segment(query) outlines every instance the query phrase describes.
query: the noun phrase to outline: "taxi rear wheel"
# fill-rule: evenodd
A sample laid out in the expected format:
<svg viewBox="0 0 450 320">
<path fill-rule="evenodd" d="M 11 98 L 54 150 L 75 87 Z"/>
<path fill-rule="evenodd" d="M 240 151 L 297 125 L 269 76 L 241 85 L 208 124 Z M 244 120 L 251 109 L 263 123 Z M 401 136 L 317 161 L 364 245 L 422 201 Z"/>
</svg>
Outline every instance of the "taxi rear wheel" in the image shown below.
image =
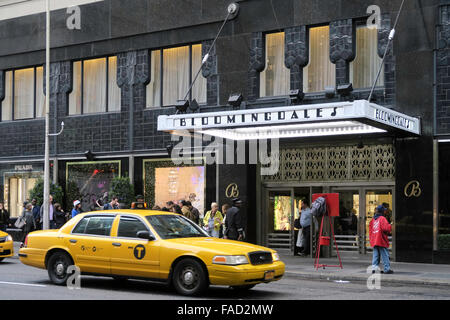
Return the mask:
<svg viewBox="0 0 450 320">
<path fill-rule="evenodd" d="M 173 284 L 177 292 L 183 295 L 197 295 L 204 291 L 208 287 L 208 283 L 206 274 L 202 266 L 199 262 L 195 260 L 190 258 L 186 258 L 179 262 L 176 266 L 174 270 L 173 279 Z"/>
<path fill-rule="evenodd" d="M 61 252 L 54 252 L 50 257 L 48 261 L 48 267 L 47 267 L 50 280 L 57 285 L 65 285 L 69 276 L 67 272 L 67 268 L 73 264 L 72 260 L 68 254 Z"/>
</svg>

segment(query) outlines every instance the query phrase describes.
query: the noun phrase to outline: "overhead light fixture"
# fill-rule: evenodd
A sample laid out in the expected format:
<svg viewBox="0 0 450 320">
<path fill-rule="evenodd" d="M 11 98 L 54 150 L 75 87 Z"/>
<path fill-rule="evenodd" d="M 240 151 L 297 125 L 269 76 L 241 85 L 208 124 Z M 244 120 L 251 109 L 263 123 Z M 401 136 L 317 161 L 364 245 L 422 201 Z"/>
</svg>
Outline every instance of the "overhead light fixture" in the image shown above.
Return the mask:
<svg viewBox="0 0 450 320">
<path fill-rule="evenodd" d="M 325 94 L 326 98 L 331 99 L 335 97 L 336 93 L 336 88 L 334 87 L 325 87 Z"/>
<path fill-rule="evenodd" d="M 192 109 L 192 112 L 196 112 L 199 108 L 199 106 L 196 100 L 197 99 L 194 99 L 190 102 L 189 107 L 191 111 Z"/>
<path fill-rule="evenodd" d="M 234 108 L 240 108 L 241 104 L 242 104 L 243 98 L 242 94 L 238 93 L 240 94 L 234 94 L 230 95 L 229 99 L 228 100 L 228 104 L 232 106 Z"/>
<path fill-rule="evenodd" d="M 84 153 L 85 156 L 88 161 L 94 161 L 95 159 L 94 154 L 89 150 Z"/>
<path fill-rule="evenodd" d="M 247 140 L 281 138 L 289 138 L 312 137 L 344 135 L 355 135 L 380 133 L 384 133 L 387 131 L 356 121 L 335 121 L 333 122 L 309 123 L 301 124 L 278 126 L 250 127 L 230 129 L 207 129 L 200 131 L 203 134 L 219 137 L 232 140 Z"/>
<path fill-rule="evenodd" d="M 189 106 L 189 101 L 187 100 L 178 100 L 174 105 L 177 110 L 177 114 L 180 113 L 186 113 L 187 110 Z"/>
<path fill-rule="evenodd" d="M 291 102 L 291 104 L 297 103 L 303 100 L 304 99 L 304 95 L 303 91 L 299 89 L 294 89 L 296 90 L 291 90 L 289 91 L 289 95 Z"/>
<path fill-rule="evenodd" d="M 353 90 L 353 88 L 352 83 L 350 83 L 346 84 L 338 85 L 336 90 L 338 94 L 344 97 L 349 96 Z"/>
</svg>

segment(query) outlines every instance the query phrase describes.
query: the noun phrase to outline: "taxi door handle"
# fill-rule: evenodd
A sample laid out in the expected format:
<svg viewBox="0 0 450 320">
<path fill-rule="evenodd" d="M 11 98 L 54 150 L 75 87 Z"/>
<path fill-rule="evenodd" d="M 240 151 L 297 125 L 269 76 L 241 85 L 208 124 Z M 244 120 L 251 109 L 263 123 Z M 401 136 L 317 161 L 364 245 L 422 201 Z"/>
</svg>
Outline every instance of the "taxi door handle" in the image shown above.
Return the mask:
<svg viewBox="0 0 450 320">
<path fill-rule="evenodd" d="M 121 245 L 121 243 L 112 243 L 113 246 L 120 247 Z"/>
<path fill-rule="evenodd" d="M 72 239 L 68 240 L 72 243 L 76 243 L 78 241 L 74 239 Z"/>
</svg>

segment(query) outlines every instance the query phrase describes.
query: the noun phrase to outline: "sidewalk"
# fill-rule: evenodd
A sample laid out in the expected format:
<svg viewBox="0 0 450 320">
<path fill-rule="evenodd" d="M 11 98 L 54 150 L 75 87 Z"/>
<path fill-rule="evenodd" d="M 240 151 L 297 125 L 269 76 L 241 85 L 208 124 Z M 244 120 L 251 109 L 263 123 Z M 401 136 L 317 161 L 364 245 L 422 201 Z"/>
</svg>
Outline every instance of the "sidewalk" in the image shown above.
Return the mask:
<svg viewBox="0 0 450 320">
<path fill-rule="evenodd" d="M 320 268 L 317 271 L 314 267 L 314 258 L 280 254 L 280 258 L 286 265 L 285 277 L 292 277 L 310 280 L 356 281 L 362 281 L 366 282 L 372 274 L 367 272 L 367 268 L 371 266 L 372 254 L 360 255 L 345 252 L 341 254 L 343 269 L 334 267 Z M 391 262 L 391 267 L 395 274 L 387 275 L 381 274 L 381 283 L 383 281 L 394 284 L 415 285 L 435 285 L 450 286 L 450 266 L 446 265 L 396 262 Z M 335 258 L 321 258 L 319 264 L 339 265 L 339 261 L 337 257 Z"/>
</svg>

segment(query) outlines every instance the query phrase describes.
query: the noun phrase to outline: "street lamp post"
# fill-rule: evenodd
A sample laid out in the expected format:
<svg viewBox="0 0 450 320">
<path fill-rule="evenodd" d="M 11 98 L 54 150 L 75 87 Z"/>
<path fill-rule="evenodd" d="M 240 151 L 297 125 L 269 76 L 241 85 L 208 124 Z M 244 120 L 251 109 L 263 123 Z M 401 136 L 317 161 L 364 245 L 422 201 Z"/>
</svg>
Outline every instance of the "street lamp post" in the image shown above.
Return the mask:
<svg viewBox="0 0 450 320">
<path fill-rule="evenodd" d="M 43 230 L 49 229 L 49 188 L 50 190 L 49 181 L 49 173 L 50 169 L 49 160 L 49 111 L 50 89 L 50 7 L 49 0 L 46 0 L 46 81 L 45 114 L 45 148 L 44 171 L 44 179 L 43 204 L 44 208 L 43 213 Z"/>
</svg>

